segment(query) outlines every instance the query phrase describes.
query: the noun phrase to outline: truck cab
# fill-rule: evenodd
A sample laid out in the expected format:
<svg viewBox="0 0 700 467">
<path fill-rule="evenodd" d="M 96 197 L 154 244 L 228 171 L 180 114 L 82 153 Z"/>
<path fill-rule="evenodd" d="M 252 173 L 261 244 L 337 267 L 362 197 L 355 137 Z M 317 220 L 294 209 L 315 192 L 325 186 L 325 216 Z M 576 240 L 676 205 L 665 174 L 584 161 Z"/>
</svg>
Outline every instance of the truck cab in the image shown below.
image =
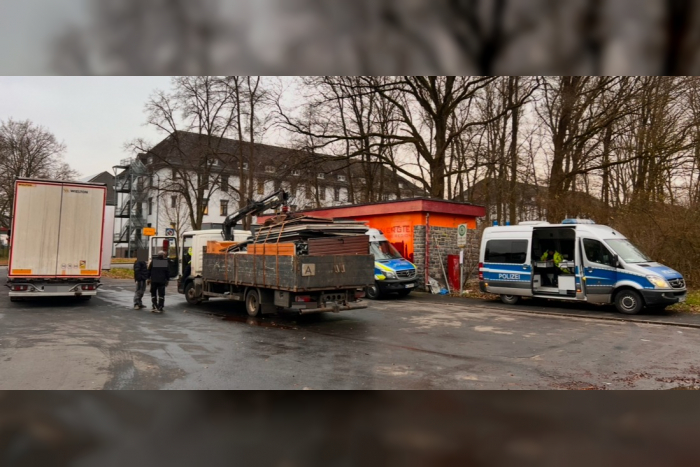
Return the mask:
<svg viewBox="0 0 700 467">
<path fill-rule="evenodd" d="M 379 229 L 369 229 L 366 234 L 370 237 L 370 252 L 375 258 L 375 285 L 366 289 L 366 297 L 372 299 L 377 299 L 389 293 L 397 293 L 401 296 L 407 296 L 416 286 L 417 274 L 415 265 L 404 258 L 393 246 Z"/>
<path fill-rule="evenodd" d="M 200 230 L 187 232 L 182 235 L 180 256 L 181 260 L 180 277 L 178 280 L 178 293 L 184 293 L 187 283 L 193 281 L 194 279 L 202 276 L 203 262 L 203 255 L 208 241 L 222 241 L 222 231 L 219 229 L 212 229 L 208 230 Z M 250 236 L 252 232 L 245 230 L 235 230 L 233 233 L 233 241 L 238 243 L 246 241 Z"/>
</svg>

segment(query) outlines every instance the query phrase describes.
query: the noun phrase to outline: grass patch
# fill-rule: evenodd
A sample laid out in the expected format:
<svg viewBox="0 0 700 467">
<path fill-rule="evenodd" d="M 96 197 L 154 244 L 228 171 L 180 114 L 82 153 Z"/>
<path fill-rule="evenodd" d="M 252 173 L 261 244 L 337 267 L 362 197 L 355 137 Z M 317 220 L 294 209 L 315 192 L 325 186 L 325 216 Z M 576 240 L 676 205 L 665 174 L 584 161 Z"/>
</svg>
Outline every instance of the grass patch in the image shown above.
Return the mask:
<svg viewBox="0 0 700 467">
<path fill-rule="evenodd" d="M 111 261 L 112 264 L 134 264 L 136 260 L 136 258 L 112 258 Z"/>
<path fill-rule="evenodd" d="M 114 268 L 108 271 L 103 271 L 102 277 L 106 278 L 117 279 L 129 279 L 134 280 L 134 273 L 133 269 L 127 268 Z"/>
<path fill-rule="evenodd" d="M 689 290 L 687 297 L 686 302 L 673 305 L 673 306 L 668 307 L 668 310 L 680 312 L 700 313 L 700 289 L 696 290 Z"/>
</svg>

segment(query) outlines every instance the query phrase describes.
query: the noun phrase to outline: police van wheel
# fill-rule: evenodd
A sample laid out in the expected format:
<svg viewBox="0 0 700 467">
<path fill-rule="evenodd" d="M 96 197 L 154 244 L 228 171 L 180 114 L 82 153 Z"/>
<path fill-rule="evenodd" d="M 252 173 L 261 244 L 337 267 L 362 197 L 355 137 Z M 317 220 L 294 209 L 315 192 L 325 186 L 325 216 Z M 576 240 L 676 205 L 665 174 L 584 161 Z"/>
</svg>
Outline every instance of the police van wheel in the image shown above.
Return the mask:
<svg viewBox="0 0 700 467">
<path fill-rule="evenodd" d="M 258 316 L 261 310 L 260 301 L 259 295 L 257 289 L 250 289 L 246 295 L 245 303 L 246 305 L 246 310 L 249 316 L 254 317 Z"/>
<path fill-rule="evenodd" d="M 640 313 L 643 308 L 644 304 L 643 300 L 640 294 L 631 290 L 623 290 L 616 295 L 615 300 L 615 305 L 618 311 L 624 314 L 634 315 Z"/>
<path fill-rule="evenodd" d="M 516 304 L 520 301 L 520 296 L 510 295 L 506 295 L 504 294 L 500 296 L 500 297 L 503 303 L 511 305 L 515 305 Z"/>
<path fill-rule="evenodd" d="M 375 300 L 379 299 L 380 295 L 381 295 L 379 289 L 378 285 L 374 284 L 374 285 L 367 287 L 365 291 L 366 297 L 369 299 Z"/>
</svg>

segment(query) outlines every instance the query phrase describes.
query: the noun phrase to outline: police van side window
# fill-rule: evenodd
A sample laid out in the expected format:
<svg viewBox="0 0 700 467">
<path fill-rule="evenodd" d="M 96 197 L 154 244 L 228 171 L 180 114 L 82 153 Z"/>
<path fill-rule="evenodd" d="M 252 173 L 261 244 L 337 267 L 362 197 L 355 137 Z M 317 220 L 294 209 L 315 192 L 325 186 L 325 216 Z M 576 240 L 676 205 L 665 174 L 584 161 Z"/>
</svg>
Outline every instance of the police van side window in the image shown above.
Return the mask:
<svg viewBox="0 0 700 467">
<path fill-rule="evenodd" d="M 583 238 L 583 244 L 586 256 L 586 257 L 590 262 L 613 267 L 613 256 L 607 248 L 600 242 L 596 240 Z"/>
<path fill-rule="evenodd" d="M 488 240 L 486 246 L 484 261 L 490 263 L 499 263 L 524 264 L 526 260 L 527 254 L 528 240 Z"/>
</svg>

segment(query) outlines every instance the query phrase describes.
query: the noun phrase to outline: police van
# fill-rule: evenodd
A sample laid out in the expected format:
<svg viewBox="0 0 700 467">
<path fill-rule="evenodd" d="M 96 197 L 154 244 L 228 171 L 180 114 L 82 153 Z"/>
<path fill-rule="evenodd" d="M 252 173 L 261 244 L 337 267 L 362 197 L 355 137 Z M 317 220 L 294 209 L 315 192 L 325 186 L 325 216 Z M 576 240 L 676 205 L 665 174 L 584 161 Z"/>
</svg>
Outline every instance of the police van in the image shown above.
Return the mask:
<svg viewBox="0 0 700 467">
<path fill-rule="evenodd" d="M 525 222 L 512 226 L 494 226 L 485 229 L 480 247 L 479 278 L 481 292 L 499 294 L 503 303 L 514 304 L 522 297 L 529 297 L 591 302 L 598 304 L 614 304 L 619 311 L 626 314 L 637 314 L 645 307 L 652 309 L 662 309 L 669 305 L 685 301 L 687 293 L 684 277 L 678 272 L 650 259 L 620 233 L 608 226 L 598 225 L 587 219 L 566 219 L 560 225 L 546 222 Z"/>
<path fill-rule="evenodd" d="M 368 287 L 365 292 L 368 299 L 376 299 L 388 293 L 398 293 L 399 296 L 407 296 L 416 287 L 417 279 L 417 274 L 415 265 L 404 258 L 392 245 L 379 229 L 369 229 L 366 234 L 370 237 L 370 253 L 374 255 L 375 263 L 375 282 L 374 286 Z"/>
</svg>

